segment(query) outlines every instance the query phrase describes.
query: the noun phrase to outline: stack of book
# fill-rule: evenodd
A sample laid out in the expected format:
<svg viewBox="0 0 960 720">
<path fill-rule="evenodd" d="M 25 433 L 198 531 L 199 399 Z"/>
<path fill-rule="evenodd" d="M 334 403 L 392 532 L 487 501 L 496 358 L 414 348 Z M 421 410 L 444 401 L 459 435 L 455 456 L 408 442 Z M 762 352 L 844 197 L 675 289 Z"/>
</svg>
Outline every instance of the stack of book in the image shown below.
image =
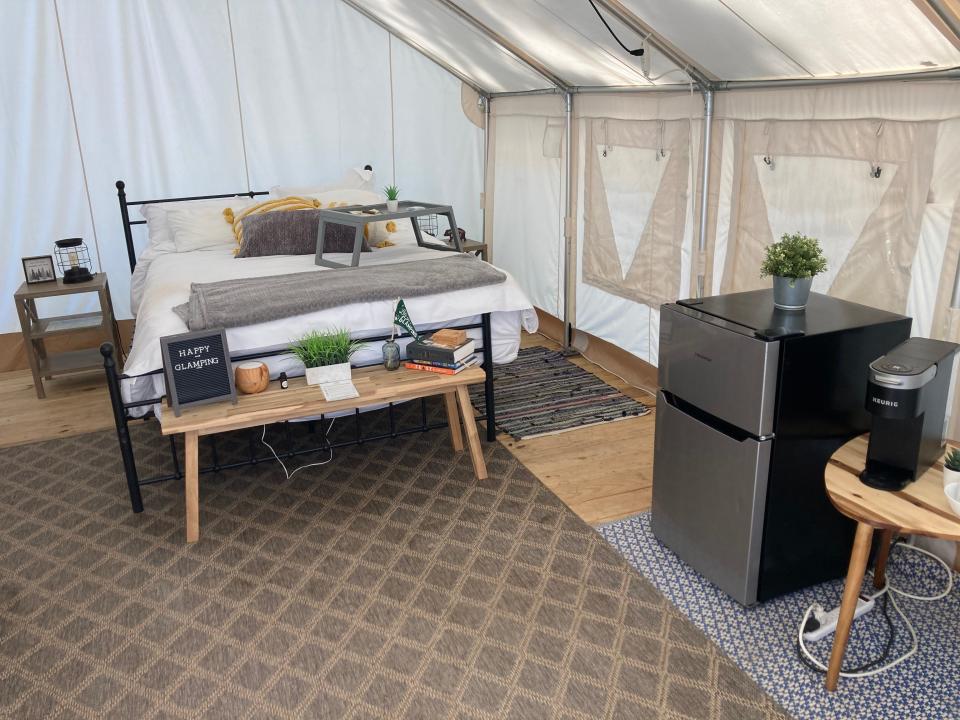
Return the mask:
<svg viewBox="0 0 960 720">
<path fill-rule="evenodd" d="M 466 338 L 466 333 L 461 331 L 440 330 L 429 338 L 411 341 L 406 347 L 407 359 L 405 363 L 406 368 L 444 374 L 456 374 L 469 367 L 479 364 L 480 358 L 476 355 L 474 341 Z"/>
</svg>

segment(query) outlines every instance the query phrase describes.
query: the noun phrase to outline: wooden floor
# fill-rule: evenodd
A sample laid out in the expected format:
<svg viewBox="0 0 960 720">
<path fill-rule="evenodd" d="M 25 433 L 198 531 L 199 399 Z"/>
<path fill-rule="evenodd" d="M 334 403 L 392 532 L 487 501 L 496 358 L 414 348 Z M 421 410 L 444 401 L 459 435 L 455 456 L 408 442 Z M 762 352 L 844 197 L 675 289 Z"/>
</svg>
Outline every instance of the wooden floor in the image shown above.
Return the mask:
<svg viewBox="0 0 960 720">
<path fill-rule="evenodd" d="M 500 435 L 501 442 L 546 485 L 588 523 L 598 524 L 635 514 L 650 507 L 654 428 L 654 415 L 652 411 L 649 415 L 528 440 L 516 441 L 505 435 Z M 114 427 L 109 398 L 102 376 L 98 373 L 57 378 L 46 382 L 47 399 L 37 400 L 29 371 L 0 373 L 0 447 L 80 434 Z M 644 392 L 628 385 L 582 357 L 577 356 L 570 359 L 626 393 L 653 408 L 654 399 Z M 524 334 L 522 346 L 558 346 L 542 336 Z"/>
</svg>

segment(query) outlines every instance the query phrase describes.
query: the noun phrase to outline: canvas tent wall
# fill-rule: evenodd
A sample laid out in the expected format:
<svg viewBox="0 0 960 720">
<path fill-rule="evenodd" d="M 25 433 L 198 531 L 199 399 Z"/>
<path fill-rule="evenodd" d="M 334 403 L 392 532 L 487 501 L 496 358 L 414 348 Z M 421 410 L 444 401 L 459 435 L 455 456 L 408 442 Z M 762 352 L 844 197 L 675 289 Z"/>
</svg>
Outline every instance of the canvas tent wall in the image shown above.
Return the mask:
<svg viewBox="0 0 960 720">
<path fill-rule="evenodd" d="M 820 290 L 914 315 L 916 333 L 953 338 L 960 332 L 950 300 L 960 242 L 958 163 L 960 21 L 955 0 L 864 0 L 791 3 L 780 0 L 595 0 L 596 8 L 628 47 L 644 47 L 642 58 L 623 52 L 587 0 L 313 0 L 174 2 L 49 0 L 32 4 L 4 0 L 2 69 L 3 129 L 19 142 L 6 148 L 0 216 L 20 255 L 41 252 L 56 236 L 81 234 L 94 242 L 98 264 L 111 273 L 122 316 L 126 292 L 111 181 L 122 175 L 145 195 L 209 192 L 330 179 L 351 164 L 370 162 L 413 194 L 451 201 L 472 235 L 482 227 L 495 261 L 516 275 L 538 307 L 655 364 L 660 303 L 682 296 L 755 287 L 761 248 L 787 229 L 820 236 L 833 269 L 817 282 Z M 19 269 L 11 262 L 4 274 L 5 291 L 18 281 Z M 705 124 L 705 97 L 712 100 L 713 120 Z"/>
<path fill-rule="evenodd" d="M 0 134 L 7 139 L 0 147 L 0 227 L 4 228 L 6 262 L 2 270 L 2 333 L 18 332 L 19 326 L 10 297 L 23 279 L 19 257 L 52 254 L 54 239 L 81 235 L 89 245 L 95 268 L 107 271 L 118 318 L 129 318 L 129 277 L 114 181 L 125 179 L 131 200 L 267 189 L 274 185 L 314 185 L 337 180 L 349 168 L 372 163 L 381 186 L 396 181 L 406 196 L 454 204 L 459 222 L 480 232 L 484 131 L 462 110 L 461 81 L 339 0 L 228 1 L 154 0 L 0 0 Z M 47 313 L 95 310 L 94 301 L 82 295 L 40 309 Z M 135 228 L 137 250 L 145 246 L 146 230 Z"/>
</svg>

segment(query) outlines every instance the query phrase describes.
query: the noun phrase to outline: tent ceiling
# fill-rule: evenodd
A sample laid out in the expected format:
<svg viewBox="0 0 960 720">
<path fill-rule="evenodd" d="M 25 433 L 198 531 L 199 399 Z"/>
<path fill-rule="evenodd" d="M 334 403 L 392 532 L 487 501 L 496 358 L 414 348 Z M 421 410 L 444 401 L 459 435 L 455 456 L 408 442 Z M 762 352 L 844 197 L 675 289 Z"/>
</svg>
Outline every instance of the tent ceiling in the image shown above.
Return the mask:
<svg viewBox="0 0 960 720">
<path fill-rule="evenodd" d="M 689 60 L 691 72 L 726 81 L 829 79 L 912 73 L 960 67 L 960 40 L 936 16 L 944 13 L 944 0 L 808 0 L 799 3 L 786 0 L 638 0 L 596 1 L 607 20 L 627 46 L 639 46 L 645 37 L 623 23 L 606 5 L 616 6 L 655 33 L 646 40 L 647 56 L 643 63 L 622 50 L 609 35 L 586 0 L 346 0 L 352 5 L 486 93 L 540 91 L 560 86 L 573 88 L 620 87 L 652 88 L 657 85 L 686 84 L 691 77 L 667 56 Z"/>
</svg>

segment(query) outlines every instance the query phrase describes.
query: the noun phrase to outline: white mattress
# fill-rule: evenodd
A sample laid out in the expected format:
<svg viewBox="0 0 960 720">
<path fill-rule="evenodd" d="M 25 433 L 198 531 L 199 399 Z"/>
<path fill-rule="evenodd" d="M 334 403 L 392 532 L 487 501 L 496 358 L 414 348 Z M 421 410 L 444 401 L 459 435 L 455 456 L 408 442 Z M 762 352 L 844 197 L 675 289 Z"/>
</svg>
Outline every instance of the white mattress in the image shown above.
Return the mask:
<svg viewBox="0 0 960 720">
<path fill-rule="evenodd" d="M 306 271 L 329 272 L 327 268 L 315 266 L 313 256 L 280 256 L 235 259 L 229 246 L 224 249 L 164 254 L 152 260 L 144 282 L 142 299 L 137 315 L 132 349 L 123 369 L 128 378 L 122 383 L 124 400 L 130 402 L 146 400 L 164 394 L 163 374 L 143 375 L 162 368 L 159 338 L 187 331 L 187 327 L 171 308 L 188 300 L 191 283 L 287 274 Z M 419 329 L 427 330 L 455 324 L 479 323 L 482 313 L 491 312 L 493 361 L 498 364 L 513 361 L 519 349 L 521 328 L 534 333 L 539 322 L 529 299 L 509 274 L 505 283 L 466 290 L 404 298 L 411 317 Z M 345 328 L 357 336 L 390 334 L 394 301 L 369 303 L 358 303 L 259 324 L 226 329 L 227 341 L 232 355 L 280 349 L 310 329 Z M 423 259 L 452 257 L 451 253 L 431 250 L 404 244 L 361 254 L 360 265 L 375 265 Z M 283 370 L 292 375 L 302 374 L 302 366 L 288 354 L 264 358 L 274 378 Z M 380 343 L 373 343 L 353 357 L 355 365 L 378 363 L 381 358 Z M 332 260 L 349 263 L 349 255 L 331 255 Z M 479 340 L 480 329 L 469 332 Z"/>
</svg>

